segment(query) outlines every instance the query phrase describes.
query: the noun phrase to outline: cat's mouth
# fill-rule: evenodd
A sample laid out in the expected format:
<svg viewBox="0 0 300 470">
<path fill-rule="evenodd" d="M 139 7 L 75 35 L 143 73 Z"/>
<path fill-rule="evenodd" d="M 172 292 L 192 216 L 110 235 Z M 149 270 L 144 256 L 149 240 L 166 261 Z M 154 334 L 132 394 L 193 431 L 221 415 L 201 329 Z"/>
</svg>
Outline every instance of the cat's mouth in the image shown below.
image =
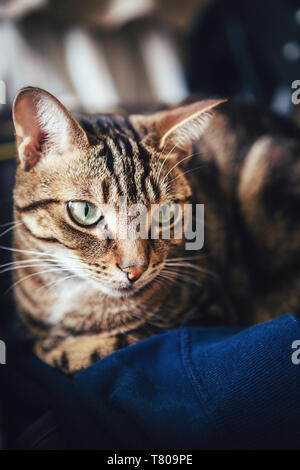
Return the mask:
<svg viewBox="0 0 300 470">
<path fill-rule="evenodd" d="M 124 298 L 132 296 L 140 292 L 149 286 L 153 280 L 152 278 L 151 278 L 141 283 L 137 283 L 125 285 L 116 286 L 116 285 L 113 286 L 108 284 L 98 283 L 98 288 L 104 293 L 109 296 L 114 297 Z"/>
<path fill-rule="evenodd" d="M 129 286 L 131 285 L 124 287 L 111 287 L 104 289 L 104 292 L 108 295 L 112 297 L 121 297 L 125 298 L 133 295 L 140 291 L 140 289 L 135 286 Z"/>
<path fill-rule="evenodd" d="M 131 291 L 131 293 L 134 289 L 133 286 L 129 285 L 128 286 L 122 287 L 117 288 L 117 290 L 121 293 L 127 293 Z"/>
<path fill-rule="evenodd" d="M 145 288 L 149 287 L 148 286 L 151 282 L 151 280 L 150 280 L 138 285 L 136 284 L 129 285 L 125 286 L 115 287 L 112 289 L 114 290 L 116 295 L 122 297 L 127 297 L 132 296 L 136 294 Z"/>
<path fill-rule="evenodd" d="M 146 276 L 142 276 L 142 278 L 134 282 L 118 282 L 114 281 L 110 283 L 96 278 L 92 279 L 93 284 L 97 286 L 97 289 L 108 296 L 113 297 L 125 298 L 128 297 L 133 296 L 148 288 L 151 283 L 157 278 L 157 272 L 151 272 Z"/>
<path fill-rule="evenodd" d="M 128 297 L 133 295 L 137 293 L 143 286 L 147 284 L 148 283 L 144 283 L 140 286 L 136 285 L 137 284 L 119 285 L 112 285 L 97 281 L 93 280 L 94 285 L 97 285 L 97 288 L 103 293 L 111 297 Z"/>
<path fill-rule="evenodd" d="M 120 297 L 127 297 L 132 296 L 138 293 L 140 293 L 146 289 L 148 289 L 153 282 L 156 278 L 158 276 L 149 277 L 149 278 L 145 280 L 140 284 L 134 284 L 125 286 L 121 286 L 116 289 Z"/>
</svg>

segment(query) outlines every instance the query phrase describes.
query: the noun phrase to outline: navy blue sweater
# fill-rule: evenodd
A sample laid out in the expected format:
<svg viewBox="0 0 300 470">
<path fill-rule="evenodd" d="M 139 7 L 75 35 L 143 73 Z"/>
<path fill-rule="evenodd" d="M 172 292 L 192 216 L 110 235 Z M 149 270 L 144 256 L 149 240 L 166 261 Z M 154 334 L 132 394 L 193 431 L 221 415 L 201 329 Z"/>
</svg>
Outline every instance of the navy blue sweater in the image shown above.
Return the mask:
<svg viewBox="0 0 300 470">
<path fill-rule="evenodd" d="M 296 341 L 300 339 L 300 322 L 291 315 L 285 315 L 278 319 L 243 330 L 198 328 L 184 328 L 154 337 L 119 351 L 70 378 L 45 365 L 19 344 L 8 346 L 6 366 L 0 366 L 2 380 L 1 389 L 5 407 L 5 427 L 9 440 L 13 440 L 28 425 L 47 410 L 52 410 L 61 430 L 65 448 L 83 449 L 300 449 L 300 364 Z"/>
</svg>

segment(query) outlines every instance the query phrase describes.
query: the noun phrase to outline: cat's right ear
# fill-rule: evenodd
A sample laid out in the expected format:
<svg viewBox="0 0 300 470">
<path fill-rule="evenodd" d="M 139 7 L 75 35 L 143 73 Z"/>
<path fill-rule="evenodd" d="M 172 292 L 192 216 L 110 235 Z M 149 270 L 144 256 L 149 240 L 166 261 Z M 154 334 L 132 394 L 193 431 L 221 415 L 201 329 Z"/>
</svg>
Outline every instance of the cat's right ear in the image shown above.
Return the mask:
<svg viewBox="0 0 300 470">
<path fill-rule="evenodd" d="M 155 135 L 158 141 L 158 145 L 160 149 L 164 149 L 169 154 L 171 159 L 173 154 L 176 155 L 178 150 L 191 151 L 191 145 L 199 140 L 203 134 L 213 116 L 214 109 L 228 100 L 225 99 L 207 99 L 200 101 L 158 112 L 151 115 L 141 115 L 131 116 L 132 122 L 138 127 L 146 127 Z M 171 151 L 177 149 L 173 152 Z"/>
<path fill-rule="evenodd" d="M 54 96 L 42 89 L 31 87 L 27 87 L 19 91 L 15 98 L 13 106 L 13 118 L 15 129 L 17 150 L 19 163 L 28 171 L 32 168 L 45 156 L 51 152 L 62 154 L 74 150 L 74 148 L 82 147 L 88 144 L 88 140 L 84 131 L 78 122 Z"/>
</svg>

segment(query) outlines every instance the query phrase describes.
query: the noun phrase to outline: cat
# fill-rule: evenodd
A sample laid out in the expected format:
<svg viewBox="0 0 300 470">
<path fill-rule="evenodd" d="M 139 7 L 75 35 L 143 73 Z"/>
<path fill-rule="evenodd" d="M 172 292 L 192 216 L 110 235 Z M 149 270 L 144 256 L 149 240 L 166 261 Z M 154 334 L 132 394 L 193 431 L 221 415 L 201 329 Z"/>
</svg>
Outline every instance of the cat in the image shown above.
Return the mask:
<svg viewBox="0 0 300 470">
<path fill-rule="evenodd" d="M 256 106 L 218 99 L 204 99 L 150 114 L 130 115 L 105 114 L 89 115 L 71 115 L 55 97 L 40 88 L 26 87 L 17 94 L 13 108 L 17 153 L 17 166 L 14 193 L 14 291 L 19 318 L 37 356 L 66 374 L 74 374 L 116 350 L 158 333 L 184 325 L 223 326 L 245 326 L 264 321 L 287 312 L 298 313 L 300 301 L 300 224 L 299 220 L 300 178 L 299 130 L 292 123 Z M 163 230 L 163 222 L 173 232 L 175 225 L 173 206 L 204 204 L 204 247 L 200 250 L 186 250 L 185 238 L 142 237 L 133 239 L 117 237 L 117 223 L 109 211 L 120 209 L 120 196 L 128 205 L 140 203 L 149 210 L 152 204 L 171 209 L 165 220 L 160 219 L 159 230 Z"/>
</svg>

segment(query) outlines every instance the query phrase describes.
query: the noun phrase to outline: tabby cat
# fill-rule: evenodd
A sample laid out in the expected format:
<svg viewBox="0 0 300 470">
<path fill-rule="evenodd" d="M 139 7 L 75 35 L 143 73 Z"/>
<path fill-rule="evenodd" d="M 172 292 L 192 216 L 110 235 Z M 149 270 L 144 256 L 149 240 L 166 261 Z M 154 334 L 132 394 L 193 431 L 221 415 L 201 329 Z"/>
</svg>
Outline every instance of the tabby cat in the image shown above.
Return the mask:
<svg viewBox="0 0 300 470">
<path fill-rule="evenodd" d="M 86 367 L 117 349 L 182 324 L 217 325 L 248 325 L 290 312 L 297 313 L 300 303 L 300 223 L 298 219 L 300 198 L 300 148 L 299 131 L 293 124 L 253 105 L 233 103 L 222 100 L 203 100 L 147 115 L 71 115 L 57 99 L 44 90 L 28 87 L 20 91 L 15 99 L 13 114 L 18 158 L 14 194 L 14 290 L 20 319 L 36 354 L 49 364 L 69 374 Z M 117 228 L 109 209 L 119 209 L 120 196 L 129 204 L 141 203 L 148 208 L 154 204 L 161 206 L 205 204 L 205 240 L 203 250 L 185 250 L 185 239 L 156 237 L 124 238 L 116 236 Z M 164 222 L 174 228 L 174 212 Z"/>
</svg>

